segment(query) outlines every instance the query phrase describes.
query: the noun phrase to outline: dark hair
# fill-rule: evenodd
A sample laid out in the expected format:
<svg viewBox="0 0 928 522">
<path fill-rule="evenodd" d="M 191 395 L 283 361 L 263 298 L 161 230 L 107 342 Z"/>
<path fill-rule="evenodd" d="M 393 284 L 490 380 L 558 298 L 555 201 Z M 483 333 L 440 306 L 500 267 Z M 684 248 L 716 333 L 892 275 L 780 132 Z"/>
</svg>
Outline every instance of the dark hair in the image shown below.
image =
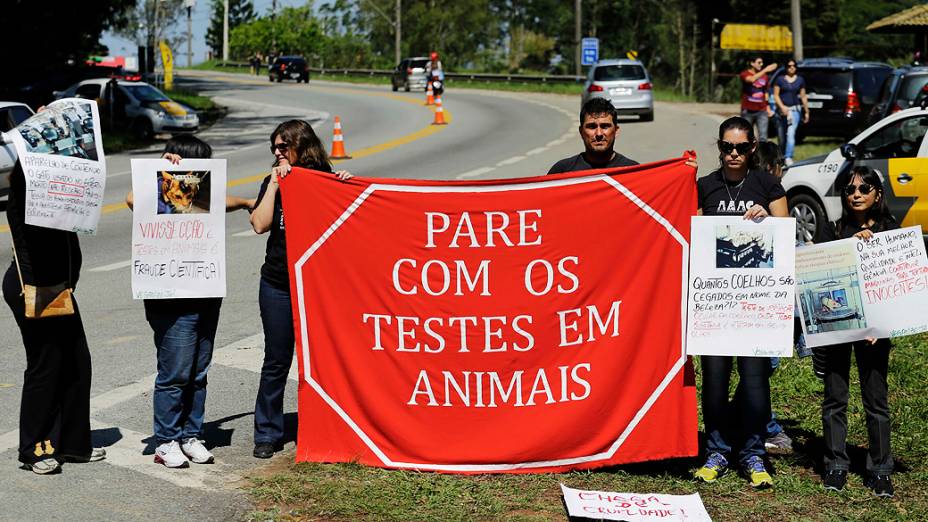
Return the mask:
<svg viewBox="0 0 928 522">
<path fill-rule="evenodd" d="M 748 63 L 754 64 L 752 63 L 759 59 L 762 60 L 764 59 L 762 55 L 752 55 L 752 56 L 748 61 Z"/>
<path fill-rule="evenodd" d="M 580 112 L 580 123 L 582 127 L 586 115 L 600 115 L 607 114 L 611 116 L 614 124 L 618 125 L 618 114 L 614 106 L 611 101 L 605 98 L 593 98 L 584 103 Z"/>
<path fill-rule="evenodd" d="M 780 151 L 780 147 L 775 143 L 768 141 L 762 141 L 757 144 L 754 154 L 756 158 L 758 168 L 766 171 L 772 174 L 776 173 L 777 169 L 784 165 L 784 159 Z"/>
<path fill-rule="evenodd" d="M 270 139 L 272 146 L 278 136 L 289 145 L 290 149 L 296 152 L 297 158 L 293 166 L 311 168 L 332 167 L 323 145 L 310 124 L 302 120 L 288 120 L 278 125 L 272 133 Z"/>
<path fill-rule="evenodd" d="M 877 200 L 873 206 L 867 212 L 866 218 L 871 219 L 882 227 L 887 223 L 893 223 L 896 221 L 890 212 L 887 205 L 882 181 L 878 173 L 870 167 L 866 166 L 854 166 L 838 185 L 840 186 L 841 202 L 843 210 L 841 220 L 842 223 L 851 216 L 853 212 L 847 201 L 847 196 L 844 196 L 843 191 L 846 186 L 851 185 L 854 178 L 859 177 L 862 183 L 870 184 L 876 190 Z"/>
<path fill-rule="evenodd" d="M 755 144 L 757 141 L 755 137 L 753 125 L 747 120 L 740 116 L 735 116 L 727 119 L 720 124 L 718 136 L 718 140 L 722 142 L 725 132 L 730 130 L 739 129 L 747 133 L 748 141 Z M 757 158 L 755 153 L 748 153 L 747 158 L 747 165 L 748 169 L 753 169 L 758 167 Z M 720 153 L 720 167 L 724 167 L 723 157 Z"/>
<path fill-rule="evenodd" d="M 785 61 L 784 68 L 788 68 L 790 63 L 792 63 L 798 67 L 798 61 L 794 58 L 789 58 L 786 62 Z"/>
<path fill-rule="evenodd" d="M 191 135 L 178 135 L 171 138 L 165 145 L 164 153 L 176 154 L 185 159 L 209 159 L 212 155 L 212 149 L 210 145 L 196 137 Z"/>
</svg>

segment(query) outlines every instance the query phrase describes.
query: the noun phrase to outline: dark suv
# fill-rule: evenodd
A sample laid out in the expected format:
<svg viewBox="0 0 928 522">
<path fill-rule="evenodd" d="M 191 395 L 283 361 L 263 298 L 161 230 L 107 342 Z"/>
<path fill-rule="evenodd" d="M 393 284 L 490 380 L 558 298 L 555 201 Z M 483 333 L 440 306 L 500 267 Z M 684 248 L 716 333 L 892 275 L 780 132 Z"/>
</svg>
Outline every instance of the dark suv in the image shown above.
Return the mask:
<svg viewBox="0 0 928 522">
<path fill-rule="evenodd" d="M 307 64 L 303 57 L 295 56 L 283 56 L 275 59 L 272 65 L 270 65 L 268 71 L 270 82 L 280 82 L 285 79 L 293 79 L 299 82 L 309 83 L 309 72 Z"/>
<path fill-rule="evenodd" d="M 798 62 L 798 74 L 805 79 L 807 96 L 810 112 L 810 122 L 800 125 L 798 132 L 800 136 L 828 136 L 839 137 L 847 140 L 857 135 L 869 125 L 868 115 L 877 103 L 880 89 L 885 79 L 891 75 L 893 70 L 889 64 L 874 62 L 861 62 L 846 58 L 813 58 Z M 781 68 L 772 75 L 770 97 L 772 101 L 774 80 L 785 71 Z"/>
<path fill-rule="evenodd" d="M 869 112 L 868 124 L 874 123 L 889 115 L 914 106 L 915 102 L 919 95 L 928 84 L 928 66 L 904 66 L 894 70 L 892 74 L 884 81 L 877 104 Z"/>
</svg>

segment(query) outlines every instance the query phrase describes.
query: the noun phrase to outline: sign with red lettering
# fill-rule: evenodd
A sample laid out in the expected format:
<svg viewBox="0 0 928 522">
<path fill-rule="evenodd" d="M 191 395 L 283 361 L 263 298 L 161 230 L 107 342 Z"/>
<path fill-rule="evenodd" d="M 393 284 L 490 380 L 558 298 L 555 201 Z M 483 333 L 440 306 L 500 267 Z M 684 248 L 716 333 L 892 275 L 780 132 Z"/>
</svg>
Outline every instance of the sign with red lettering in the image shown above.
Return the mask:
<svg viewBox="0 0 928 522">
<path fill-rule="evenodd" d="M 570 488 L 560 484 L 568 517 L 599 520 L 614 520 L 630 522 L 655 522 L 659 521 L 700 522 L 712 522 L 702 502 L 699 494 L 681 495 L 621 493 L 581 490 Z"/>
<path fill-rule="evenodd" d="M 294 319 L 300 367 L 298 461 L 354 461 L 383 467 L 467 473 L 553 471 L 695 455 L 697 427 L 694 382 L 684 351 L 690 216 L 696 211 L 694 172 L 681 158 L 636 167 L 510 180 L 459 182 L 359 179 L 342 182 L 327 174 L 297 169 L 282 182 Z"/>
</svg>

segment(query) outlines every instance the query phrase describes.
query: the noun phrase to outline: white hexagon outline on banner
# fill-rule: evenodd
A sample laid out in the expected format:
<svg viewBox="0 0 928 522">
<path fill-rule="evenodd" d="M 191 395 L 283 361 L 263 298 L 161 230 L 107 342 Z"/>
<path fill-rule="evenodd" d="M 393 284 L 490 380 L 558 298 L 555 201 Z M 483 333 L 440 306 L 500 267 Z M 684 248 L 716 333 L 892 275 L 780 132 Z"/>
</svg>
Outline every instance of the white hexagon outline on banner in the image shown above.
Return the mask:
<svg viewBox="0 0 928 522">
<path fill-rule="evenodd" d="M 350 204 L 328 229 L 307 249 L 294 266 L 300 319 L 301 349 L 304 365 L 303 379 L 339 416 L 387 468 L 458 472 L 497 472 L 521 469 L 543 468 L 574 465 L 607 460 L 613 456 L 647 413 L 666 388 L 681 370 L 685 362 L 686 315 L 688 274 L 688 242 L 667 220 L 626 187 L 607 174 L 581 177 L 524 184 L 510 184 L 479 186 L 426 186 L 379 184 L 372 184 Z M 681 317 L 680 356 L 620 435 L 607 450 L 591 455 L 544 461 L 491 464 L 444 464 L 399 462 L 390 459 L 312 377 L 309 356 L 308 337 L 302 268 L 309 259 L 346 220 L 376 191 L 419 193 L 484 192 L 519 191 L 573 185 L 601 181 L 607 183 L 636 205 L 666 230 L 681 245 Z"/>
</svg>

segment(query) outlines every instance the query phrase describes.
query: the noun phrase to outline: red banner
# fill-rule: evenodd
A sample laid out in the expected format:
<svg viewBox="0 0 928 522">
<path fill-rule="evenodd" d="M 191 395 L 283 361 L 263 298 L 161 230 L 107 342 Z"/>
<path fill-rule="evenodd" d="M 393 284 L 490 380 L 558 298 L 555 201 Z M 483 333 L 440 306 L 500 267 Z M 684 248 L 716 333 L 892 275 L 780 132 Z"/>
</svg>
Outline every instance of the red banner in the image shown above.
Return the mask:
<svg viewBox="0 0 928 522">
<path fill-rule="evenodd" d="M 300 374 L 297 461 L 355 461 L 374 466 L 465 473 L 554 471 L 696 455 L 697 423 L 694 381 L 684 353 L 689 222 L 696 209 L 695 173 L 681 158 L 635 167 L 511 180 L 452 182 L 354 178 L 348 182 L 336 181 L 332 175 L 297 169 L 282 184 Z"/>
</svg>

